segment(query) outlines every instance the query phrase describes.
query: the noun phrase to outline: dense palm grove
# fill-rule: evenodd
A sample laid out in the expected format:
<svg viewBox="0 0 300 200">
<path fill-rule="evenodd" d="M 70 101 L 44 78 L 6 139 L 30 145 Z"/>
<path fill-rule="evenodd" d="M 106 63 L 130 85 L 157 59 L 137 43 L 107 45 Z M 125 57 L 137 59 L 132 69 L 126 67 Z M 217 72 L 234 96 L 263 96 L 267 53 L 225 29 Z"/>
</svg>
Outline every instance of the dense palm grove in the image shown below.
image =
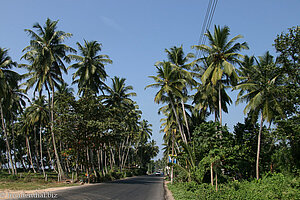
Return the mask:
<svg viewBox="0 0 300 200">
<path fill-rule="evenodd" d="M 125 172 L 130 173 L 135 170 L 136 174 L 143 173 L 151 159 L 157 155 L 158 149 L 154 141 L 149 141 L 152 134 L 151 125 L 148 121 L 141 118 L 141 111 L 131 97 L 136 95 L 131 86 L 127 85 L 125 78 L 114 77 L 110 79 L 112 83 L 109 87 L 106 83 L 108 76 L 105 70 L 105 65 L 113 62 L 108 55 L 100 55 L 102 45 L 96 41 L 86 41 L 82 44 L 77 42 L 78 50 L 68 46 L 64 42 L 73 35 L 59 30 L 57 26 L 58 21 L 47 20 L 45 25 L 34 24 L 32 29 L 24 29 L 27 34 L 31 37 L 29 45 L 25 47 L 21 59 L 24 64 L 18 64 L 10 59 L 7 48 L 0 48 L 0 79 L 1 147 L 0 167 L 13 175 L 26 171 L 41 173 L 46 176 L 47 171 L 53 170 L 58 173 L 58 179 L 70 177 L 72 173 L 78 178 L 80 174 L 86 174 L 88 179 L 92 173 L 95 178 L 103 177 L 112 172 Z M 68 86 L 63 79 L 63 74 L 70 69 L 75 69 L 73 76 L 73 84 L 78 85 L 78 99 L 75 95 L 73 89 Z M 26 69 L 27 73 L 19 75 L 16 71 L 17 66 Z"/>
<path fill-rule="evenodd" d="M 215 26 L 213 32 L 207 31 L 208 45 L 203 44 L 192 46 L 192 48 L 198 50 L 200 57 L 190 53 L 185 55 L 182 47 L 174 47 L 166 50 L 167 60 L 156 63 L 157 74 L 149 77 L 155 82 L 147 87 L 156 88 L 155 102 L 164 105 L 158 111 L 165 116 L 161 125 L 165 143 L 165 160 L 169 158 L 169 173 L 171 182 L 187 182 L 194 183 L 186 187 L 186 192 L 197 191 L 205 191 L 203 187 L 198 189 L 194 184 L 210 183 L 218 192 L 218 183 L 230 183 L 235 180 L 240 181 L 259 179 L 269 174 L 283 173 L 299 177 L 300 117 L 299 113 L 300 77 L 299 55 L 300 49 L 300 27 L 292 27 L 288 32 L 278 35 L 274 44 L 277 53 L 277 57 L 272 56 L 268 51 L 263 55 L 256 57 L 242 54 L 249 48 L 247 42 L 238 42 L 243 39 L 241 35 L 231 37 L 229 27 Z M 245 116 L 244 122 L 235 125 L 231 133 L 222 122 L 222 112 L 231 114 L 228 106 L 234 102 L 238 104 L 243 102 L 245 106 L 244 112 Z M 170 186 L 176 194 L 184 185 Z M 229 93 L 234 90 L 238 91 L 237 99 L 232 99 Z M 215 121 L 207 121 L 210 114 Z M 205 194 L 202 199 L 208 198 L 210 194 Z M 225 197 L 233 200 L 233 195 Z M 192 196 L 186 197 L 187 199 L 196 198 Z"/>
</svg>

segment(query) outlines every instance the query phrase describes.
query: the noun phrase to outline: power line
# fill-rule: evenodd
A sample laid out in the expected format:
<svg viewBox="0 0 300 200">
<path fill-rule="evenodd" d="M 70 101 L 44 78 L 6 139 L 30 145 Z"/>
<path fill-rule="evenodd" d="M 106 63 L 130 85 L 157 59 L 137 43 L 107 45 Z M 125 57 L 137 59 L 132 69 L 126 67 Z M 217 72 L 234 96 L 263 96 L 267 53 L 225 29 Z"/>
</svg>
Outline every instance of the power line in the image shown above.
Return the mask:
<svg viewBox="0 0 300 200">
<path fill-rule="evenodd" d="M 205 17 L 202 27 L 199 40 L 198 45 L 200 45 L 203 39 L 203 37 L 205 29 L 207 22 L 211 7 L 212 1 L 213 0 L 209 0 L 209 3 L 207 8 Z"/>
<path fill-rule="evenodd" d="M 199 40 L 198 45 L 205 44 L 206 40 L 205 34 L 204 32 L 210 29 L 210 26 L 215 12 L 216 6 L 218 2 L 218 0 L 210 0 L 207 8 L 205 18 L 202 27 Z M 196 58 L 198 58 L 200 53 L 200 51 L 198 50 L 196 50 Z"/>
<path fill-rule="evenodd" d="M 207 20 L 211 9 L 212 1 L 213 0 L 209 0 L 208 6 L 206 10 L 205 18 L 203 22 L 201 31 L 198 43 L 198 45 L 202 44 L 204 34 L 205 28 L 207 24 Z M 198 58 L 199 54 L 199 52 L 200 51 L 196 50 L 196 58 Z"/>
<path fill-rule="evenodd" d="M 206 30 L 209 30 L 211 25 L 212 20 L 215 12 L 216 6 L 218 2 L 218 0 L 215 0 L 212 11 L 209 21 L 208 25 Z M 204 43 L 205 45 L 206 39 L 208 37 L 204 37 L 203 45 Z"/>
</svg>

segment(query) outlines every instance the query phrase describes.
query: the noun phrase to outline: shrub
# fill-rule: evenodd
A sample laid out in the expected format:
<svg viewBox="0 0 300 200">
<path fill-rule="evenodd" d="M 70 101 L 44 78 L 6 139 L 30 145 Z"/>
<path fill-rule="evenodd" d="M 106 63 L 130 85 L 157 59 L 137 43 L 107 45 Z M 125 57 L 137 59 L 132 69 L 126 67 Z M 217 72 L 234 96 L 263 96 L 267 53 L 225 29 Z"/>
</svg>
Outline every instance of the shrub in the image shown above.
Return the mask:
<svg viewBox="0 0 300 200">
<path fill-rule="evenodd" d="M 125 171 L 126 177 L 132 177 L 133 175 L 134 174 L 130 171 L 126 171 L 126 173 Z"/>
<path fill-rule="evenodd" d="M 231 199 L 240 200 L 249 199 L 258 200 L 281 199 L 300 199 L 299 184 L 300 186 L 300 178 L 287 175 L 279 174 L 268 174 L 259 180 L 246 181 L 238 182 L 240 181 L 235 181 L 225 184 L 219 184 L 218 192 L 216 192 L 214 187 L 207 183 L 201 184 L 197 184 L 196 182 L 192 182 L 176 183 L 172 185 L 169 184 L 168 186 L 172 192 L 176 200 L 185 199 L 205 199 L 209 200 L 218 199 Z"/>
<path fill-rule="evenodd" d="M 144 175 L 146 174 L 147 170 L 148 169 L 141 168 L 137 168 L 133 170 L 133 175 L 137 176 Z"/>
<path fill-rule="evenodd" d="M 18 178 L 18 176 L 16 175 L 8 175 L 7 178 L 7 180 L 12 181 L 19 179 Z"/>
</svg>

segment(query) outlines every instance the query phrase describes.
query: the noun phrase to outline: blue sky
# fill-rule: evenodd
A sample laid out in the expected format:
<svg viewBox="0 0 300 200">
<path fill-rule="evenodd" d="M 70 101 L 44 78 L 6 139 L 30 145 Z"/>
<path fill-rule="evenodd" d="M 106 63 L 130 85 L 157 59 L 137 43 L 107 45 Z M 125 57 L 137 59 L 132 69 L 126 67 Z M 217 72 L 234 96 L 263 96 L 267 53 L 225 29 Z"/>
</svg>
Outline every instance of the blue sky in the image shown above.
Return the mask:
<svg viewBox="0 0 300 200">
<path fill-rule="evenodd" d="M 165 48 L 183 45 L 185 52 L 194 52 L 190 47 L 198 42 L 207 7 L 209 0 L 128 0 L 124 1 L 110 0 L 87 0 L 83 1 L 77 0 L 28 0 L 24 1 L 19 0 L 1 1 L 0 24 L 0 47 L 10 49 L 9 54 L 16 62 L 21 63 L 22 49 L 28 45 L 30 39 L 24 31 L 27 27 L 31 29 L 33 24 L 37 22 L 43 25 L 48 17 L 53 20 L 59 20 L 58 29 L 74 35 L 65 42 L 76 49 L 76 42 L 82 43 L 84 39 L 89 40 L 96 40 L 103 44 L 102 54 L 108 54 L 114 63 L 105 67 L 110 77 L 119 76 L 127 79 L 127 84 L 132 85 L 137 95 L 135 99 L 143 113 L 143 117 L 153 124 L 153 137 L 160 146 L 162 142 L 162 133 L 159 133 L 160 127 L 160 116 L 156 112 L 161 105 L 156 105 L 153 100 L 156 90 L 152 89 L 144 90 L 145 86 L 153 82 L 147 77 L 155 74 L 154 62 L 166 60 Z M 223 26 L 228 25 L 231 31 L 231 37 L 240 34 L 245 37 L 239 42 L 246 41 L 250 48 L 244 54 L 260 56 L 268 50 L 273 54 L 276 54 L 272 45 L 276 35 L 293 26 L 299 25 L 299 16 L 300 0 L 290 0 L 286 1 L 280 0 L 219 0 L 216 9 L 211 28 L 215 24 Z M 243 110 L 244 105 L 237 106 L 233 103 L 229 109 L 229 114 L 224 114 L 223 123 L 227 123 L 231 130 L 236 122 L 243 122 L 244 115 Z M 66 81 L 71 85 L 71 75 L 74 71 L 70 71 L 65 77 Z M 236 93 L 229 92 L 232 99 L 236 101 Z M 24 72 L 19 70 L 20 74 Z"/>
</svg>

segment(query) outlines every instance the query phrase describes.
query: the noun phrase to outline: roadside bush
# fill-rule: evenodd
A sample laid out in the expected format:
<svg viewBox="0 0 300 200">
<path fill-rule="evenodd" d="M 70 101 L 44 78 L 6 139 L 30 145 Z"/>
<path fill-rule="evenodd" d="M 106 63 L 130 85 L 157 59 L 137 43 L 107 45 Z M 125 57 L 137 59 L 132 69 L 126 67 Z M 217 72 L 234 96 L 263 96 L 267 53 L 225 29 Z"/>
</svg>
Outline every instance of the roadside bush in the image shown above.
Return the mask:
<svg viewBox="0 0 300 200">
<path fill-rule="evenodd" d="M 112 179 L 111 175 L 110 174 L 106 174 L 103 176 L 102 174 L 99 179 L 100 182 L 105 182 L 113 180 Z"/>
<path fill-rule="evenodd" d="M 112 175 L 110 176 L 114 178 L 112 179 L 119 179 L 124 177 L 124 173 L 117 171 L 116 172 L 114 171 L 110 173 Z"/>
<path fill-rule="evenodd" d="M 138 168 L 133 170 L 133 175 L 138 176 L 142 175 L 146 175 L 147 169 L 142 168 Z"/>
<path fill-rule="evenodd" d="M 126 171 L 125 174 L 126 176 L 124 177 L 132 177 L 133 175 L 134 174 L 130 171 Z"/>
<path fill-rule="evenodd" d="M 12 181 L 14 181 L 18 179 L 18 176 L 16 175 L 8 175 L 7 178 L 7 180 Z"/>
<path fill-rule="evenodd" d="M 31 182 L 32 178 L 31 172 L 29 171 L 30 172 L 23 174 L 25 175 L 23 180 L 25 181 L 23 182 Z"/>
<path fill-rule="evenodd" d="M 285 199 L 289 200 L 292 199 L 300 199 L 300 191 L 299 193 L 300 185 L 300 178 L 287 175 L 279 174 L 268 174 L 259 180 L 247 181 L 241 181 L 243 182 L 236 181 L 225 184 L 220 184 L 218 188 L 218 192 L 216 192 L 214 187 L 207 183 L 202 184 L 198 184 L 194 182 L 174 183 L 173 185 L 169 184 L 168 187 L 172 191 L 173 195 L 176 200 L 187 199 L 191 200 L 194 199 L 205 199 L 209 200 L 220 199 L 227 199 L 244 200 L 248 199 L 255 200 Z"/>
</svg>

